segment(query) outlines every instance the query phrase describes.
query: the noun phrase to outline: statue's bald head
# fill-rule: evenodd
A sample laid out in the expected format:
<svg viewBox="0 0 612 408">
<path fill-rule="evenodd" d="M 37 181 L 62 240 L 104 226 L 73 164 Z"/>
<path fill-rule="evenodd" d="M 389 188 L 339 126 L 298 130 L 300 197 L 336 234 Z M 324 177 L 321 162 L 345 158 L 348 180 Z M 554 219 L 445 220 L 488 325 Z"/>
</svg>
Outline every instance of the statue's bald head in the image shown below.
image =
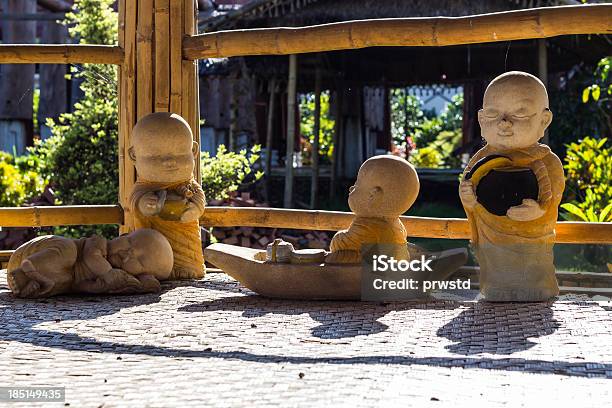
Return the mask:
<svg viewBox="0 0 612 408">
<path fill-rule="evenodd" d="M 174 261 L 172 248 L 163 234 L 153 229 L 144 228 L 136 230 L 128 235 L 130 243 L 141 262 L 145 272 L 153 275 L 158 279 L 163 280 L 168 278 L 173 268 Z"/>
<path fill-rule="evenodd" d="M 131 135 L 129 154 L 135 165 L 139 179 L 153 182 L 166 183 L 185 181 L 190 179 L 194 168 L 195 160 L 194 156 L 199 153 L 199 145 L 193 141 L 193 134 L 187 122 L 180 115 L 166 112 L 155 112 L 142 117 L 135 126 Z"/>
<path fill-rule="evenodd" d="M 392 217 L 399 216 L 410 208 L 416 199 L 419 191 L 419 180 L 415 168 L 404 159 L 389 155 L 379 155 L 366 160 L 359 169 L 357 181 L 350 191 L 349 198 L 349 205 L 352 211 L 358 215 Z"/>
<path fill-rule="evenodd" d="M 552 120 L 552 114 L 548 108 L 549 104 L 547 91 L 544 85 L 537 77 L 525 72 L 513 71 L 502 74 L 492 80 L 485 92 L 483 102 L 483 107 L 478 113 L 478 118 L 481 128 L 483 138 L 493 147 L 500 150 L 509 150 L 526 148 L 537 143 Z"/>
</svg>

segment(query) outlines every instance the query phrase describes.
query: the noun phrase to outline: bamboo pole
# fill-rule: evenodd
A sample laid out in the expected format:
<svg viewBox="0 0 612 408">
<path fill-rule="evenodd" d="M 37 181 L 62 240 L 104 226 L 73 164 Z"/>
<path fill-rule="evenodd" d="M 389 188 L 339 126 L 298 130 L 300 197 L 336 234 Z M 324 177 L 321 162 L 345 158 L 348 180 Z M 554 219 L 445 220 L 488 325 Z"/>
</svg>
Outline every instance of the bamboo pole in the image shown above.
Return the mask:
<svg viewBox="0 0 612 408">
<path fill-rule="evenodd" d="M 169 43 L 170 47 L 169 51 L 170 61 L 170 107 L 169 111 L 173 113 L 182 114 L 182 89 L 183 84 L 182 79 L 182 53 L 181 46 L 184 33 L 183 4 L 183 0 L 170 0 L 169 4 L 170 16 L 170 36 Z"/>
<path fill-rule="evenodd" d="M 538 49 L 538 76 L 539 78 L 545 86 L 548 86 L 548 62 L 547 47 L 547 43 L 546 39 L 537 39 Z M 542 143 L 547 144 L 549 143 L 549 138 L 548 129 L 546 129 L 544 135 L 542 139 Z"/>
<path fill-rule="evenodd" d="M 153 38 L 154 0 L 138 0 L 138 17 L 136 38 L 136 42 L 138 61 L 136 65 L 137 69 L 136 83 L 137 91 L 137 120 L 150 113 L 153 112 L 153 69 L 154 61 L 152 52 Z"/>
<path fill-rule="evenodd" d="M 133 224 L 129 206 L 129 198 L 135 182 L 135 169 L 127 154 L 130 144 L 130 135 L 136 122 L 136 51 L 137 1 L 120 0 L 120 41 L 123 41 L 124 61 L 121 67 L 121 79 L 119 97 L 119 165 L 120 181 L 119 202 L 124 210 L 124 224 L 120 226 L 120 233 L 128 232 L 129 226 Z"/>
<path fill-rule="evenodd" d="M 184 56 L 189 59 L 254 55 L 280 55 L 382 46 L 443 46 L 553 37 L 563 35 L 586 34 L 612 34 L 612 4 L 594 4 L 573 6 L 547 7 L 460 17 L 446 17 L 378 19 L 342 22 L 297 28 L 271 28 L 225 31 L 202 34 L 186 38 L 183 43 Z"/>
<path fill-rule="evenodd" d="M 346 212 L 261 208 L 257 207 L 208 207 L 200 220 L 202 225 L 213 227 L 242 226 L 336 231 L 347 228 L 353 220 L 353 214 Z M 439 238 L 448 239 L 469 239 L 470 235 L 467 219 L 415 217 L 402 216 L 401 219 L 405 226 L 409 237 Z M 612 223 L 558 222 L 556 226 L 556 243 L 590 243 L 607 244 L 612 243 Z"/>
<path fill-rule="evenodd" d="M 284 194 L 284 208 L 291 208 L 293 205 L 293 161 L 294 157 L 295 129 L 296 90 L 297 78 L 297 55 L 291 54 L 289 57 L 289 69 L 287 89 L 287 124 L 286 147 L 286 161 L 285 166 L 286 168 Z"/>
<path fill-rule="evenodd" d="M 268 179 L 271 175 L 271 164 L 272 148 L 273 138 L 274 116 L 276 97 L 277 86 L 275 77 L 272 77 L 269 83 L 269 92 L 268 113 L 267 118 L 266 141 L 266 152 L 265 169 Z"/>
<path fill-rule="evenodd" d="M 194 141 L 201 145 L 199 119 L 199 85 L 197 61 L 186 60 L 182 60 L 182 115 L 187 121 L 192 129 Z M 197 0 L 183 0 L 184 34 L 187 36 L 196 34 L 197 26 Z M 201 181 L 200 154 L 196 154 L 195 175 L 196 180 Z"/>
<path fill-rule="evenodd" d="M 86 63 L 99 64 L 111 64 L 118 65 L 122 64 L 124 57 L 123 49 L 119 46 L 103 45 L 90 45 L 74 44 L 70 45 L 52 44 L 28 45 L 0 44 L 0 64 L 29 64 L 33 63 L 48 64 L 82 64 Z"/>
<path fill-rule="evenodd" d="M 0 226 L 5 227 L 35 227 L 71 225 L 121 224 L 123 221 L 123 213 L 121 207 L 117 205 L 78 205 L 76 206 L 49 206 L 17 207 L 0 207 Z"/>
<path fill-rule="evenodd" d="M 169 52 L 170 48 L 169 37 L 170 39 L 169 29 L 169 0 L 155 0 L 155 76 L 155 112 L 168 112 L 170 104 L 170 57 Z"/>
<path fill-rule="evenodd" d="M 314 135 L 314 139 L 312 147 L 312 167 L 311 190 L 310 208 L 313 209 L 317 207 L 318 203 L 318 192 L 319 170 L 319 149 L 320 127 L 321 103 L 321 70 L 319 64 L 317 64 L 315 75 L 315 98 L 314 121 L 313 131 Z"/>
<path fill-rule="evenodd" d="M 199 222 L 208 227 L 226 227 L 241 226 L 335 231 L 347 228 L 355 216 L 348 212 L 265 208 L 257 207 L 208 207 Z M 117 205 L 93 205 L 91 206 L 67 206 L 17 207 L 0 207 L 0 227 L 35 227 L 68 225 L 122 224 L 122 208 Z M 470 233 L 467 220 L 454 218 L 437 218 L 402 216 L 401 219 L 406 228 L 409 237 L 439 238 L 446 239 L 469 239 Z M 562 222 L 557 222 L 556 227 L 556 243 L 579 243 L 612 244 L 612 223 Z"/>
</svg>

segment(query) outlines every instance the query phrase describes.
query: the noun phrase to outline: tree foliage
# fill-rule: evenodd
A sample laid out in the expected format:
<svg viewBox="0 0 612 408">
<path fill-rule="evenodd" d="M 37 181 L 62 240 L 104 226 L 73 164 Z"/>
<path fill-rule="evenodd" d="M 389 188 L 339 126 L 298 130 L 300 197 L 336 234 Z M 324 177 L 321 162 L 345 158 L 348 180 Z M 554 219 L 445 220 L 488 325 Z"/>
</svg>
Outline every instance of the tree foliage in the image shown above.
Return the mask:
<svg viewBox="0 0 612 408">
<path fill-rule="evenodd" d="M 213 158 L 208 152 L 203 152 L 201 156 L 202 187 L 206 196 L 206 200 L 222 200 L 228 198 L 230 192 L 236 191 L 248 181 L 254 182 L 260 179 L 264 175 L 260 171 L 253 173 L 252 168 L 259 159 L 260 148 L 259 144 L 254 146 L 248 152 L 245 148 L 239 152 L 234 152 L 228 151 L 224 145 L 219 145 L 217 153 Z M 252 181 L 248 179 L 252 177 Z"/>
<path fill-rule="evenodd" d="M 333 137 L 335 124 L 335 120 L 331 118 L 330 107 L 330 91 L 322 91 L 321 96 L 320 131 L 319 136 L 319 149 L 320 163 L 329 163 L 333 153 Z M 300 113 L 300 134 L 307 139 L 311 146 L 314 142 L 314 123 L 315 97 L 314 93 L 300 94 L 300 101 L 299 105 Z"/>
</svg>

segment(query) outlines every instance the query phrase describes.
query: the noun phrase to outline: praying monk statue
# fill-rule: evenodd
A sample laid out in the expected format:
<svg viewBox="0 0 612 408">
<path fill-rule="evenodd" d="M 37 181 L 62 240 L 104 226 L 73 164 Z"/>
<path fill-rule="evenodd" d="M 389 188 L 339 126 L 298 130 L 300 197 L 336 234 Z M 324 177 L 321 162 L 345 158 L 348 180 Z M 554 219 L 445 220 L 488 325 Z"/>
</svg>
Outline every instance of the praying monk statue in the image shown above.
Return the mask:
<svg viewBox="0 0 612 408">
<path fill-rule="evenodd" d="M 553 261 L 553 249 L 558 209 L 564 188 L 564 174 L 561 162 L 548 146 L 538 143 L 552 120 L 553 115 L 548 107 L 548 95 L 545 87 L 539 79 L 527 73 L 514 71 L 505 73 L 494 79 L 487 88 L 484 95 L 483 107 L 478 113 L 478 118 L 486 145 L 473 156 L 465 170 L 459 189 L 459 194 L 471 227 L 471 242 L 480 267 L 480 290 L 485 299 L 491 301 L 543 301 L 559 294 Z"/>
<path fill-rule="evenodd" d="M 169 241 L 174 253 L 174 267 L 169 279 L 185 279 L 202 278 L 205 273 L 199 219 L 205 209 L 205 198 L 203 190 L 194 178 L 195 157 L 199 152 L 199 144 L 193 140 L 192 132 L 187 122 L 180 115 L 164 112 L 157 112 L 145 116 L 138 121 L 133 130 L 129 152 L 130 158 L 134 161 L 137 174 L 137 180 L 130 198 L 130 208 L 134 215 L 134 224 L 131 228 L 152 228 L 162 233 Z"/>
<path fill-rule="evenodd" d="M 410 208 L 416 199 L 419 191 L 419 181 L 416 171 L 412 165 L 404 159 L 389 155 L 379 155 L 366 160 L 359 169 L 355 185 L 350 188 L 348 200 L 349 206 L 355 217 L 348 229 L 336 233 L 331 241 L 330 248 L 331 253 L 326 257 L 326 263 L 360 263 L 362 245 L 381 245 L 386 248 L 385 252 L 396 259 L 409 259 L 407 240 L 407 233 L 399 217 Z"/>
<path fill-rule="evenodd" d="M 9 287 L 15 296 L 21 298 L 44 298 L 56 295 L 74 293 L 107 294 L 131 294 L 157 292 L 161 289 L 159 281 L 168 279 L 173 265 L 173 254 L 169 243 L 161 233 L 150 229 L 141 229 L 108 241 L 102 237 L 94 236 L 88 238 L 74 239 L 51 235 L 37 237 L 21 245 L 10 257 L 7 268 L 7 279 Z"/>
</svg>

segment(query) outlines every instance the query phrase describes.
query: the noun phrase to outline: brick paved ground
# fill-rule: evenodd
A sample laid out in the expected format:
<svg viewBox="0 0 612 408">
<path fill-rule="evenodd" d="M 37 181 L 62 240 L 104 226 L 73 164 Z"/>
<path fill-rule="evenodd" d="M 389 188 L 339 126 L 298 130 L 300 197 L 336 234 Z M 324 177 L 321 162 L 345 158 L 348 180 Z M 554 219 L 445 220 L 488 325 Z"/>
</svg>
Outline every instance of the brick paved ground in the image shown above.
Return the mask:
<svg viewBox="0 0 612 408">
<path fill-rule="evenodd" d="M 66 387 L 67 402 L 72 407 L 156 406 L 249 406 L 253 405 L 351 407 L 371 406 L 472 407 L 488 402 L 487 407 L 531 405 L 545 397 L 546 406 L 584 406 L 609 406 L 612 395 L 612 303 L 581 300 L 543 304 L 491 304 L 445 300 L 387 304 L 348 302 L 304 302 L 269 300 L 253 295 L 223 274 L 209 274 L 204 281 L 165 284 L 163 294 L 131 297 L 64 297 L 38 302 L 15 300 L 7 290 L 4 274 L 0 274 L 0 385 L 50 385 Z M 30 403 L 9 406 L 34 406 Z"/>
</svg>

